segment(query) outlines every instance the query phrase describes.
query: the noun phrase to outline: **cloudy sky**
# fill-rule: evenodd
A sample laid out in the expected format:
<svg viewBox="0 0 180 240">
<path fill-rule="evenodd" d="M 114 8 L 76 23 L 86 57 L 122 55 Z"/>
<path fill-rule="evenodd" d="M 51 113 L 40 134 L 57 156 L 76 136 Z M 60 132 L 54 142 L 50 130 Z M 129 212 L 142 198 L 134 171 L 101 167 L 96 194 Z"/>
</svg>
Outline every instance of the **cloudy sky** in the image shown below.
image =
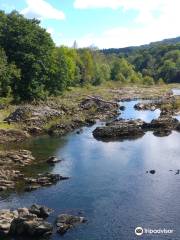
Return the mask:
<svg viewBox="0 0 180 240">
<path fill-rule="evenodd" d="M 0 0 L 0 8 L 6 12 L 9 12 L 16 9 L 28 18 L 37 18 L 41 20 L 41 24 L 52 36 L 57 45 L 62 45 L 72 46 L 75 39 L 78 43 L 78 47 L 86 47 L 92 45 L 92 44 L 100 48 L 121 47 L 145 44 L 154 41 L 180 36 L 180 30 L 179 26 L 180 20 L 180 16 L 179 12 L 180 6 L 180 0 Z"/>
</svg>

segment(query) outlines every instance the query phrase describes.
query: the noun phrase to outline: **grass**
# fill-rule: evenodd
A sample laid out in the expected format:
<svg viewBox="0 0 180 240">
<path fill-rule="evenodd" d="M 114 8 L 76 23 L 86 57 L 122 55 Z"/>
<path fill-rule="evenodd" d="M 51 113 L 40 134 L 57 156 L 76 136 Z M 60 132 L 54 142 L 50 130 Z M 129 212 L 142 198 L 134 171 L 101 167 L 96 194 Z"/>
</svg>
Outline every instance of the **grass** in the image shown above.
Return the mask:
<svg viewBox="0 0 180 240">
<path fill-rule="evenodd" d="M 106 100 L 112 100 L 119 99 L 121 92 L 130 96 L 128 97 L 133 97 L 131 93 L 132 89 L 136 89 L 134 92 L 145 97 L 157 97 L 162 95 L 170 90 L 170 89 L 179 87 L 180 89 L 180 84 L 170 84 L 168 85 L 164 84 L 160 85 L 146 86 L 134 85 L 132 86 L 128 85 L 124 85 L 118 82 L 111 82 L 109 81 L 99 86 L 95 86 L 89 85 L 82 87 L 72 87 L 65 91 L 61 96 L 53 97 L 49 97 L 46 101 L 37 103 L 41 106 L 41 104 L 51 106 L 60 110 L 64 109 L 66 112 L 65 114 L 59 117 L 56 117 L 50 120 L 42 126 L 44 129 L 48 129 L 53 125 L 61 123 L 66 124 L 71 123 L 74 119 L 78 119 L 83 121 L 88 116 L 92 116 L 96 113 L 96 109 L 91 109 L 87 111 L 82 112 L 79 108 L 79 103 L 85 98 L 89 95 L 92 96 L 92 95 L 99 96 Z M 15 110 L 16 106 L 9 104 L 10 99 L 1 99 L 0 104 L 4 104 L 8 106 L 4 109 L 0 110 L 0 129 L 23 129 L 24 125 L 16 123 L 8 124 L 3 121 L 9 114 Z M 163 106 L 170 108 L 174 107 L 180 111 L 180 99 L 178 99 L 173 107 L 170 102 L 167 106 Z M 118 92 L 113 91 L 111 90 L 118 90 Z"/>
</svg>

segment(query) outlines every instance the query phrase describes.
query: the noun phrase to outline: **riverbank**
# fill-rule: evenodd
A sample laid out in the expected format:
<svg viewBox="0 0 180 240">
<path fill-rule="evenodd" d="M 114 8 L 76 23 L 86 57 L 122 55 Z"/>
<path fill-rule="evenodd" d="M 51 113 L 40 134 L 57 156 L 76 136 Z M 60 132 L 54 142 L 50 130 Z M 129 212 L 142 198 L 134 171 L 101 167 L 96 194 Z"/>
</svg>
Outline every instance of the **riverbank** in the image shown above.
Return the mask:
<svg viewBox="0 0 180 240">
<path fill-rule="evenodd" d="M 62 96 L 54 98 L 49 98 L 47 101 L 28 104 L 13 105 L 8 103 L 2 104 L 0 112 L 0 132 L 1 140 L 0 144 L 3 144 L 7 142 L 21 141 L 32 136 L 47 134 L 63 135 L 75 129 L 85 125 L 93 124 L 98 119 L 103 120 L 112 118 L 117 115 L 118 107 L 115 103 L 119 101 L 134 99 L 159 99 L 170 91 L 173 87 L 177 87 L 179 85 L 168 85 L 145 87 L 123 87 L 114 82 L 113 84 L 105 85 L 97 87 L 72 88 L 65 92 Z M 176 103 L 177 112 L 180 111 L 180 103 L 178 99 Z M 161 106 L 164 107 L 173 108 L 172 104 L 168 102 L 167 106 Z"/>
<path fill-rule="evenodd" d="M 120 114 L 120 110 L 122 110 L 118 103 L 120 100 L 121 102 L 136 99 L 148 99 L 152 102 L 144 104 L 140 102 L 136 107 L 135 105 L 136 110 L 148 110 L 155 111 L 157 108 L 161 110 L 161 115 L 165 116 L 167 120 L 166 122 L 174 115 L 178 114 L 180 110 L 180 98 L 172 95 L 171 89 L 178 86 L 176 85 L 167 85 L 147 87 L 121 87 L 116 84 L 109 86 L 105 85 L 100 87 L 78 88 L 71 89 L 64 94 L 63 96 L 55 98 L 50 98 L 44 102 L 39 102 L 35 104 L 8 105 L 3 105 L 0 111 L 0 118 L 1 122 L 0 127 L 0 145 L 2 146 L 24 141 L 32 137 L 41 135 L 62 136 L 78 128 L 77 134 L 81 133 L 81 127 L 94 125 L 97 120 L 112 120 Z M 23 187 L 27 191 L 31 191 L 37 189 L 42 186 L 50 185 L 65 178 L 59 175 L 54 182 L 54 176 L 50 176 L 44 175 L 31 179 L 32 181 L 24 176 L 23 166 L 28 164 L 34 164 L 35 160 L 32 153 L 20 148 L 20 152 L 14 151 L 2 152 L 6 163 L 1 162 L 0 183 L 0 191 L 14 190 L 17 182 L 23 179 L 27 184 Z M 134 138 L 134 132 L 141 136 L 144 134 L 144 130 L 137 128 L 135 120 L 134 126 L 130 121 L 130 125 L 126 122 L 119 125 L 121 135 Z M 104 130 L 107 129 L 109 133 L 110 126 L 105 128 L 101 128 L 102 132 L 102 136 L 104 136 Z M 94 135 L 98 138 L 100 133 L 96 130 Z M 167 134 L 163 126 L 160 131 Z M 13 174 L 8 174 L 13 168 Z M 133 129 L 129 132 L 129 125 Z M 109 138 L 112 134 L 112 130 L 109 135 Z M 46 180 L 41 181 L 42 178 Z M 116 123 L 115 129 L 117 129 Z M 117 131 L 115 133 L 117 136 Z"/>
<path fill-rule="evenodd" d="M 101 214 L 102 208 L 101 203 L 104 203 L 104 195 L 108 200 L 109 193 L 113 191 L 113 195 L 118 192 L 120 196 L 114 196 L 114 200 L 119 202 L 122 197 L 122 193 L 128 190 L 122 187 L 128 182 L 132 185 L 132 175 L 138 186 L 152 177 L 157 178 L 164 167 L 163 162 L 166 161 L 166 156 L 169 151 L 168 145 L 161 152 L 163 161 L 158 161 L 161 167 L 154 165 L 153 158 L 159 158 L 155 150 L 151 152 L 155 154 L 150 156 L 150 146 L 157 146 L 160 150 L 169 138 L 176 150 L 172 153 L 178 152 L 178 141 L 173 141 L 172 139 L 179 136 L 176 127 L 176 122 L 172 122 L 172 129 L 169 129 L 170 125 L 168 119 L 172 117 L 178 108 L 174 108 L 173 102 L 179 99 L 171 94 L 168 89 L 159 88 L 155 90 L 150 89 L 134 88 L 112 89 L 107 89 L 100 95 L 88 91 L 74 99 L 80 98 L 77 102 L 68 101 L 68 104 L 78 106 L 80 112 L 86 121 L 82 122 L 76 117 L 76 124 L 73 129 L 68 126 L 67 131 L 62 132 L 64 122 L 57 123 L 63 118 L 59 115 L 60 109 L 56 108 L 54 104 L 47 106 L 42 103 L 33 107 L 32 105 L 18 106 L 6 121 L 10 121 L 8 126 L 19 126 L 20 131 L 27 131 L 29 136 L 26 145 L 20 142 L 16 144 L 16 148 L 21 149 L 28 149 L 29 151 L 10 150 L 14 143 L 8 143 L 9 148 L 6 152 L 2 151 L 2 176 L 6 177 L 2 183 L 2 196 L 6 196 L 5 199 L 12 199 L 12 203 L 5 200 L 2 206 L 3 209 L 18 209 L 22 207 L 29 207 L 33 204 L 43 204 L 51 208 L 56 209 L 54 215 L 47 220 L 52 224 L 58 213 L 62 214 L 66 213 L 77 216 L 81 212 L 87 217 L 89 226 L 85 225 L 82 229 L 95 229 L 95 226 L 91 227 L 92 222 L 98 223 L 100 218 L 102 222 L 105 217 L 107 223 L 111 215 L 108 215 L 108 219 Z M 108 141 L 97 141 L 92 134 L 97 127 L 109 129 L 116 129 L 113 133 L 119 133 L 124 136 L 119 135 L 111 137 L 111 130 L 108 134 Z M 166 177 L 170 172 L 172 178 L 179 169 L 178 162 L 173 165 L 171 160 L 165 169 Z M 39 125 L 27 125 L 31 122 L 28 119 L 36 116 L 29 116 L 30 109 L 36 115 L 41 113 L 38 121 Z M 33 134 L 23 128 L 27 128 L 33 127 L 46 129 L 39 133 Z M 157 131 L 165 127 L 172 131 L 171 136 L 168 130 L 163 136 L 169 136 L 161 138 Z M 148 151 L 149 160 L 148 165 L 141 164 L 140 161 L 145 161 L 144 150 Z M 81 126 L 88 125 L 92 125 L 98 119 L 103 119 L 103 121 L 98 121 L 94 126 L 81 128 Z M 66 234 L 68 239 L 75 234 L 73 230 Z M 133 134 L 137 132 L 137 137 L 132 137 L 129 142 L 129 133 Z M 91 206 L 91 201 L 96 199 L 101 199 L 101 201 L 96 203 Z M 109 200 L 108 206 L 114 207 L 114 201 L 111 206 L 112 193 Z M 60 100 L 70 99 L 70 91 L 69 93 Z M 46 108 L 45 120 L 40 117 Z M 13 168 L 14 177 L 10 182 L 10 176 Z M 72 133 L 62 136 L 66 133 L 77 128 L 79 128 Z M 41 137 L 40 134 L 49 134 L 54 136 Z M 96 108 L 94 115 L 90 115 L 92 108 Z M 59 239 L 55 232 L 51 239 Z M 101 211 L 93 214 L 94 207 Z M 53 130 L 58 132 L 49 132 L 52 126 L 56 126 Z M 156 128 L 156 134 L 151 134 L 152 129 Z M 113 93 L 112 95 L 105 95 L 106 91 Z M 169 109 L 162 112 L 162 107 Z M 167 119 L 164 123 L 159 118 Z M 137 160 L 140 163 L 133 167 Z M 151 101 L 144 101 L 140 99 L 149 99 Z M 136 102 L 129 99 L 139 99 Z M 26 116 L 28 118 L 23 120 L 22 116 Z M 139 118 L 143 119 L 141 122 L 136 120 Z M 135 120 L 128 121 L 129 117 Z M 40 153 L 40 157 L 37 159 L 38 154 L 36 152 Z M 146 174 L 151 171 L 155 174 Z M 75 94 L 72 89 L 71 96 Z M 126 208 L 125 202 L 122 209 Z M 91 200 L 93 193 L 95 197 Z M 64 116 L 69 116 L 67 112 Z M 119 192 L 119 187 L 123 190 Z M 18 203 L 14 207 L 14 202 Z M 53 113 L 57 116 L 52 117 Z M 126 169 L 125 165 L 130 166 Z M 68 180 L 62 182 L 59 180 Z M 12 121 L 13 117 L 16 122 Z M 141 154 L 137 153 L 142 150 Z M 169 111 L 170 107 L 173 111 Z M 130 110 L 132 114 L 128 114 Z M 142 170 L 140 166 L 144 166 Z M 127 199 L 128 195 L 124 197 Z M 118 116 L 117 120 L 114 119 Z"/>
</svg>

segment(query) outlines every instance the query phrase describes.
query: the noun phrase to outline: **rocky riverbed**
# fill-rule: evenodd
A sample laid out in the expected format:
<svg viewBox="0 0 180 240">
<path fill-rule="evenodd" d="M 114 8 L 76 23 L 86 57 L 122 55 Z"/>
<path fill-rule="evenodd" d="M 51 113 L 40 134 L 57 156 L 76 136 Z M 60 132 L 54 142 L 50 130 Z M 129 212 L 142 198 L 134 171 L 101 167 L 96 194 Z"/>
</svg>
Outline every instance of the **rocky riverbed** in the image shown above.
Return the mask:
<svg viewBox="0 0 180 240">
<path fill-rule="evenodd" d="M 35 177 L 34 178 L 25 176 L 24 171 L 24 167 L 30 165 L 35 164 L 35 159 L 32 154 L 31 151 L 25 150 L 12 150 L 8 151 L 1 151 L 0 154 L 0 191 L 13 190 L 15 190 L 16 186 L 19 182 L 23 182 L 25 192 L 26 191 L 30 191 L 35 190 L 41 187 L 49 186 L 58 182 L 59 181 L 68 179 L 68 177 L 64 177 L 58 174 L 47 173 L 39 174 Z M 52 157 L 48 158 L 46 162 L 48 162 L 48 163 L 53 161 L 53 164 L 59 162 L 57 158 L 56 160 L 53 155 Z"/>
<path fill-rule="evenodd" d="M 126 88 L 123 95 L 114 89 L 114 98 L 108 100 L 97 95 L 86 96 L 80 99 L 76 108 L 70 109 L 61 106 L 56 107 L 52 103 L 48 108 L 40 106 L 36 107 L 22 106 L 18 106 L 5 120 L 10 127 L 15 124 L 22 125 L 22 129 L 9 129 L 3 130 L 3 143 L 20 142 L 33 136 L 48 134 L 51 136 L 62 136 L 79 128 L 76 132 L 80 138 L 84 131 L 83 126 L 90 126 L 96 123 L 97 120 L 102 120 L 93 130 L 93 134 L 96 139 L 106 141 L 131 139 L 129 140 L 139 139 L 144 136 L 147 132 L 152 132 L 156 136 L 161 137 L 170 135 L 172 131 L 180 131 L 180 122 L 174 117 L 178 112 L 177 100 L 171 95 L 164 95 L 161 97 L 156 97 L 149 98 L 148 103 L 139 101 L 134 107 L 136 111 L 155 111 L 160 108 L 161 112 L 159 117 L 149 122 L 141 119 L 121 119 L 121 114 L 127 110 L 123 105 L 123 101 L 140 96 L 144 98 L 139 91 L 135 95 L 135 90 L 128 99 Z M 48 157 L 48 154 L 42 161 L 41 166 L 48 165 L 52 172 L 41 172 L 35 173 L 29 177 L 23 169 L 36 163 L 37 159 L 33 155 L 31 151 L 22 149 L 24 150 L 8 150 L 0 152 L 0 191 L 4 193 L 8 190 L 15 191 L 19 182 L 23 183 L 23 189 L 28 195 L 32 191 L 38 192 L 40 188 L 47 188 L 63 180 L 68 180 L 70 176 L 58 174 L 52 170 L 55 165 L 61 166 L 63 159 L 56 157 L 56 155 Z M 14 231 L 8 231 L 7 234 L 18 235 L 29 235 L 34 236 L 51 235 L 53 231 L 52 222 L 50 224 L 40 215 L 39 210 L 35 210 L 34 214 L 29 208 L 25 210 L 27 214 L 22 216 L 18 213 L 22 210 L 6 210 L 4 214 L 11 218 L 14 225 L 11 226 L 11 222 L 9 223 L 10 227 Z M 63 234 L 70 230 L 74 225 L 86 221 L 83 217 L 65 213 L 58 216 L 55 222 L 55 228 L 58 233 Z M 21 228 L 18 224 L 22 224 L 23 228 L 28 225 L 27 229 L 19 233 L 17 228 Z M 0 227 L 7 232 L 7 224 Z M 29 222 L 33 223 L 34 230 L 29 226 Z M 23 135 L 17 138 L 17 132 Z M 155 170 L 148 171 L 153 175 Z M 120 119 L 114 120 L 118 115 Z M 36 234 L 32 235 L 31 230 Z M 76 154 L 75 149 L 73 154 Z M 2 216 L 2 223 L 4 221 Z M 78 199 L 81 197 L 78 195 Z"/>
<path fill-rule="evenodd" d="M 103 127 L 97 127 L 93 132 L 94 137 L 98 139 L 104 139 L 108 140 L 119 139 L 134 139 L 140 137 L 141 137 L 148 131 L 153 131 L 154 135 L 161 136 L 168 136 L 174 130 L 180 131 L 179 130 L 179 128 L 180 124 L 178 120 L 174 118 L 170 117 L 160 117 L 160 118 L 153 120 L 149 123 L 147 123 L 141 120 L 123 120 L 123 119 L 115 121 L 112 122 Z"/>
<path fill-rule="evenodd" d="M 51 213 L 53 210 L 46 207 L 35 204 L 34 203 L 31 207 L 27 208 L 19 208 L 15 210 L 5 209 L 0 210 L 0 237 L 6 237 L 4 236 L 15 237 L 21 236 L 28 237 L 36 237 L 45 238 L 53 234 L 53 229 L 62 235 L 66 233 L 69 229 L 74 227 L 75 225 L 86 222 L 85 218 L 80 216 L 75 216 L 66 214 L 62 214 L 58 215 L 55 221 L 56 223 L 56 227 L 52 224 L 45 220 Z"/>
</svg>

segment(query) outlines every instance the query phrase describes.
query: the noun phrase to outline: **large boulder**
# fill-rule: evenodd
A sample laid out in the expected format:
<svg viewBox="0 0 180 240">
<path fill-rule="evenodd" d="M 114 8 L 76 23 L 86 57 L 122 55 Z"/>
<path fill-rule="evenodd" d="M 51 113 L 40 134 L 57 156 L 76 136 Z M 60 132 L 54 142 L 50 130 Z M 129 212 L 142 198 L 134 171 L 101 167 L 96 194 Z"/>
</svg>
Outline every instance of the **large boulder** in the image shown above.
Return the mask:
<svg viewBox="0 0 180 240">
<path fill-rule="evenodd" d="M 48 106 L 32 106 L 28 105 L 26 106 L 21 106 L 19 107 L 13 112 L 5 119 L 4 120 L 8 122 L 13 122 L 30 121 L 36 121 L 41 119 L 48 118 L 57 117 L 65 113 L 63 111 L 59 111 L 53 108 L 51 108 Z"/>
<path fill-rule="evenodd" d="M 38 215 L 36 216 L 40 218 L 45 218 L 49 216 L 52 211 L 53 210 L 46 207 L 47 206 L 42 206 L 35 204 L 34 204 L 29 208 L 29 212 L 32 214 Z"/>
<path fill-rule="evenodd" d="M 8 209 L 2 210 L 0 210 L 0 236 L 4 236 L 11 235 L 12 237 L 17 236 L 24 236 L 29 237 L 27 236 L 36 237 L 43 237 L 51 234 L 53 230 L 53 225 L 45 221 L 44 220 L 43 218 L 47 217 L 51 210 L 43 206 L 36 205 L 32 205 L 29 209 L 27 208 L 20 208 L 16 210 L 12 211 Z"/>
<path fill-rule="evenodd" d="M 16 211 L 11 211 L 7 209 L 3 209 L 5 210 L 0 210 L 0 236 L 8 235 L 10 233 L 10 229 L 12 221 L 16 218 L 18 217 L 18 212 Z"/>
<path fill-rule="evenodd" d="M 18 122 L 23 121 L 30 117 L 31 117 L 31 109 L 29 107 L 23 106 L 18 108 L 13 112 L 11 113 L 10 114 L 7 118 L 3 119 L 8 122 Z"/>
<path fill-rule="evenodd" d="M 144 129 L 151 130 L 171 130 L 176 129 L 176 126 L 177 128 L 179 122 L 176 118 L 168 117 L 161 117 L 157 119 L 154 119 L 150 122 L 152 123 L 147 123 L 143 124 L 142 128 Z"/>
<path fill-rule="evenodd" d="M 145 123 L 140 120 L 131 120 L 127 121 L 123 120 L 118 120 L 120 121 L 115 121 L 106 125 L 106 126 L 101 127 L 97 127 L 93 132 L 93 136 L 98 139 L 131 139 L 140 137 L 144 135 L 144 132 L 141 127 L 141 126 Z"/>
<path fill-rule="evenodd" d="M 38 218 L 37 215 L 36 215 L 28 212 L 24 214 L 19 214 L 18 218 L 13 218 L 15 219 L 11 222 L 10 233 L 11 235 L 16 236 L 26 236 L 39 237 L 47 236 L 51 234 L 52 234 L 53 228 L 52 224 L 49 223 L 45 221 L 41 218 Z"/>
</svg>

